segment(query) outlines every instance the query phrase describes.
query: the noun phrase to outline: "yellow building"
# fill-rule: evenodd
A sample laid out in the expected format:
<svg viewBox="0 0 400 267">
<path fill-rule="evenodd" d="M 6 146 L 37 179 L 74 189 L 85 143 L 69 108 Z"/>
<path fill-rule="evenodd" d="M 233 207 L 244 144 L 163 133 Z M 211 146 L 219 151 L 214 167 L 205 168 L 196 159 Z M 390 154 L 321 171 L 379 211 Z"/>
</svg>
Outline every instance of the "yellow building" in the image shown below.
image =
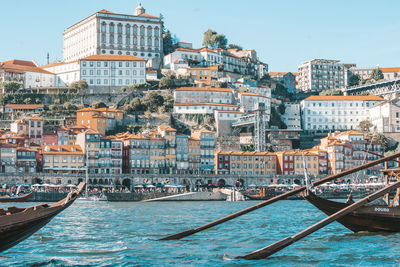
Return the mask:
<svg viewBox="0 0 400 267">
<path fill-rule="evenodd" d="M 200 142 L 201 144 L 200 138 L 195 138 L 197 137 L 190 136 L 188 140 L 188 150 L 189 168 L 189 172 L 192 173 L 197 174 L 200 172 L 201 164 L 201 155 Z"/>
<path fill-rule="evenodd" d="M 47 173 L 75 173 L 79 171 L 84 172 L 84 153 L 79 145 L 50 145 L 43 147 L 42 151 L 43 159 L 43 171 Z"/>
<path fill-rule="evenodd" d="M 308 174 L 314 175 L 318 175 L 319 173 L 319 155 L 318 151 L 306 151 L 302 152 L 295 152 L 293 153 L 294 159 L 294 173 L 297 175 L 304 175 L 304 171 L 303 156 L 304 154 L 304 159 L 306 166 Z"/>
</svg>

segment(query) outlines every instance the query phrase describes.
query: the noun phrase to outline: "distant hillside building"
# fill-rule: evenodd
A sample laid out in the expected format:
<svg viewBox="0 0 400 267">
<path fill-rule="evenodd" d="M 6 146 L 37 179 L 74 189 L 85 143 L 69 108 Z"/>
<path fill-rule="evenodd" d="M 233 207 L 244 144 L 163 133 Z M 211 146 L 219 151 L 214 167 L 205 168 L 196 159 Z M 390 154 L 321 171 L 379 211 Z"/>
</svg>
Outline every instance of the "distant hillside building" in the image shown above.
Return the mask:
<svg viewBox="0 0 400 267">
<path fill-rule="evenodd" d="M 163 22 L 159 17 L 153 16 L 145 13 L 145 9 L 139 3 L 137 7 L 134 11 L 133 15 L 123 14 L 118 14 L 104 9 L 95 13 L 71 26 L 66 29 L 63 34 L 63 61 L 68 62 L 73 61 L 97 54 L 122 55 L 133 55 L 148 59 L 156 57 L 162 58 L 162 28 Z"/>
<path fill-rule="evenodd" d="M 345 78 L 344 64 L 340 63 L 339 64 L 340 60 L 314 59 L 305 62 L 298 66 L 298 89 L 305 91 L 320 91 L 326 89 L 337 89 L 345 87 L 347 82 Z"/>
</svg>

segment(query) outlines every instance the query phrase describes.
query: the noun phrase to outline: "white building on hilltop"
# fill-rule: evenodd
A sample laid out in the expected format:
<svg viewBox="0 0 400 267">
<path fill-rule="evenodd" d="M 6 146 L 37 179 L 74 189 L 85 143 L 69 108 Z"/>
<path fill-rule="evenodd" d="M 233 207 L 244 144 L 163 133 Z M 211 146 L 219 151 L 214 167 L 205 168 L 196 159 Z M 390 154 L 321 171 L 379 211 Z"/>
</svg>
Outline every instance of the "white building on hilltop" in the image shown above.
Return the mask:
<svg viewBox="0 0 400 267">
<path fill-rule="evenodd" d="M 319 91 L 325 89 L 336 89 L 343 88 L 346 84 L 344 65 L 337 60 L 315 59 L 304 62 L 298 66 L 298 75 L 297 79 L 298 83 L 297 88 L 303 91 L 310 91 L 315 90 Z"/>
<path fill-rule="evenodd" d="M 357 129 L 360 122 L 369 118 L 369 114 L 368 109 L 384 101 L 381 97 L 373 95 L 366 96 L 311 96 L 301 101 L 303 130 L 311 132 L 326 132 L 338 130 L 350 130 Z"/>
<path fill-rule="evenodd" d="M 53 72 L 57 75 L 57 86 L 67 86 L 76 81 L 83 80 L 87 82 L 89 91 L 90 94 L 107 93 L 118 93 L 122 87 L 126 87 L 132 84 L 143 83 L 146 81 L 146 75 L 145 60 L 132 55 L 92 55 L 76 61 L 64 63 L 54 63 L 40 67 L 45 70 Z"/>
<path fill-rule="evenodd" d="M 159 17 L 153 16 L 145 13 L 145 10 L 140 3 L 132 15 L 117 14 L 106 10 L 101 10 L 73 25 L 67 28 L 63 34 L 63 61 L 68 62 L 73 61 L 93 55 L 100 54 L 132 55 L 147 59 L 158 57 L 162 58 L 162 27 L 163 23 Z"/>
</svg>

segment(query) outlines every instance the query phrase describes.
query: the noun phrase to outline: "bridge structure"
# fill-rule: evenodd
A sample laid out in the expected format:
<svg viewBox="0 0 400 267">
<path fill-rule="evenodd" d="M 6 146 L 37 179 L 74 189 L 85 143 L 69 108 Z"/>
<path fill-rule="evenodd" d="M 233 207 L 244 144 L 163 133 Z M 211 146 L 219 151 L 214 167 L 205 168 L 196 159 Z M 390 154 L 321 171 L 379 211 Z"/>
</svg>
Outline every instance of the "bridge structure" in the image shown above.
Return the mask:
<svg viewBox="0 0 400 267">
<path fill-rule="evenodd" d="M 397 78 L 399 79 L 380 81 L 376 82 L 376 83 L 360 85 L 351 87 L 343 88 L 342 91 L 343 91 L 345 95 L 357 95 L 366 94 L 364 93 L 380 96 L 388 100 L 395 98 L 400 92 L 400 78 Z"/>
</svg>

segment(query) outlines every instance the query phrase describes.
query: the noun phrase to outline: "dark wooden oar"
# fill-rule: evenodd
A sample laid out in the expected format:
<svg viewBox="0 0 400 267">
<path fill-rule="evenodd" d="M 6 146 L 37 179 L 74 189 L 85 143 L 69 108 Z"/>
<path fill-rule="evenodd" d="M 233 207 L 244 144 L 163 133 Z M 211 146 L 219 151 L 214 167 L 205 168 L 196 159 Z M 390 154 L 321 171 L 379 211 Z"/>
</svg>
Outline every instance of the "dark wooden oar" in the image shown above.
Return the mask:
<svg viewBox="0 0 400 267">
<path fill-rule="evenodd" d="M 292 190 L 285 193 L 262 202 L 235 213 L 222 218 L 199 227 L 190 229 L 185 231 L 159 239 L 160 240 L 178 240 L 185 237 L 199 232 L 220 224 L 258 209 L 273 203 L 277 201 L 299 193 L 306 189 L 306 186 L 302 186 Z M 378 159 L 362 165 L 358 166 L 342 172 L 338 174 L 328 176 L 320 180 L 314 182 L 312 186 L 317 186 L 336 179 L 378 164 L 400 157 L 400 153 L 396 153 L 389 156 Z"/>
<path fill-rule="evenodd" d="M 370 195 L 333 214 L 317 223 L 306 229 L 290 237 L 288 237 L 268 246 L 253 252 L 244 256 L 239 256 L 235 259 L 239 259 L 241 258 L 249 260 L 260 259 L 266 258 L 271 255 L 294 243 L 329 224 L 338 219 L 354 211 L 360 207 L 374 200 L 395 189 L 400 187 L 400 181 L 398 181 L 381 189 Z"/>
</svg>

